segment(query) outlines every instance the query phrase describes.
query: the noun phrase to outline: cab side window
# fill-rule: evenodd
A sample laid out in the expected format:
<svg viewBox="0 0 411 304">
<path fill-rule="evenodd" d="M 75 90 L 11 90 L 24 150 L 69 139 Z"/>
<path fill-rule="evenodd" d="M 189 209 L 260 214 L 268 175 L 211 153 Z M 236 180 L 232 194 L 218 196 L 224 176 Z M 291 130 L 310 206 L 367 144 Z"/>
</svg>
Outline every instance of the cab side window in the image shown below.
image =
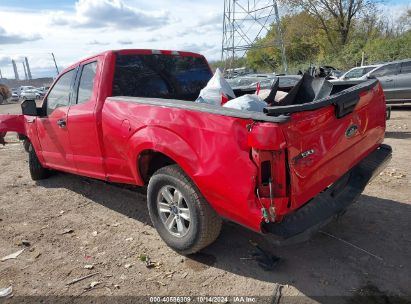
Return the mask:
<svg viewBox="0 0 411 304">
<path fill-rule="evenodd" d="M 388 76 L 395 75 L 398 73 L 398 64 L 389 64 L 383 66 L 372 73 L 371 76 L 378 77 Z"/>
<path fill-rule="evenodd" d="M 411 73 L 411 61 L 406 61 L 408 62 L 403 62 L 401 66 L 401 74 L 407 74 Z"/>
<path fill-rule="evenodd" d="M 80 78 L 78 90 L 77 95 L 77 104 L 85 103 L 86 102 L 92 97 L 93 91 L 93 86 L 96 73 L 97 66 L 97 62 L 90 62 L 92 63 L 85 64 L 83 67 L 82 72 Z"/>
<path fill-rule="evenodd" d="M 60 77 L 56 83 L 51 90 L 47 98 L 47 115 L 49 115 L 56 109 L 60 107 L 68 106 L 70 102 L 70 97 L 71 87 L 75 70 L 70 70 Z"/>
</svg>

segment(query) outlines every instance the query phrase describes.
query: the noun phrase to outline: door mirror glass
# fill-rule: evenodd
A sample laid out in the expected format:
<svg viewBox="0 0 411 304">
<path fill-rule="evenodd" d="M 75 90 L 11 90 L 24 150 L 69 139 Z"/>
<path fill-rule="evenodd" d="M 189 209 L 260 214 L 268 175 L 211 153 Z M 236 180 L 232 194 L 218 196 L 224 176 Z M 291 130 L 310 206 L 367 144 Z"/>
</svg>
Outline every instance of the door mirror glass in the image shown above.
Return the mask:
<svg viewBox="0 0 411 304">
<path fill-rule="evenodd" d="M 36 102 L 33 100 L 25 100 L 21 103 L 22 113 L 23 115 L 36 116 L 38 116 L 37 108 L 36 106 Z"/>
</svg>

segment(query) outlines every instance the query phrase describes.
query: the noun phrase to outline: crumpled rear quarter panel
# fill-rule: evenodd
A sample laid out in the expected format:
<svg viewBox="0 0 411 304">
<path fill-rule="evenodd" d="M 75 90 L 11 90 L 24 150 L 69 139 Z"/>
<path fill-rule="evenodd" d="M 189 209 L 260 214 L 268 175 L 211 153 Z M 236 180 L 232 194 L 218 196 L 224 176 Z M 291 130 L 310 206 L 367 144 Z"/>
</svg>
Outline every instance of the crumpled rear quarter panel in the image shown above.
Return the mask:
<svg viewBox="0 0 411 304">
<path fill-rule="evenodd" d="M 250 157 L 250 149 L 247 143 L 247 125 L 253 121 L 245 119 L 175 108 L 149 105 L 138 103 L 107 100 L 104 106 L 102 120 L 103 132 L 106 154 L 109 159 L 120 158 L 126 164 L 130 158 L 129 164 L 138 185 L 143 183 L 137 171 L 137 162 L 138 156 L 143 150 L 150 149 L 163 153 L 175 161 L 190 177 L 198 187 L 206 199 L 220 215 L 256 230 L 260 230 L 261 216 L 260 210 L 256 204 L 254 192 L 256 180 L 257 169 Z"/>
</svg>

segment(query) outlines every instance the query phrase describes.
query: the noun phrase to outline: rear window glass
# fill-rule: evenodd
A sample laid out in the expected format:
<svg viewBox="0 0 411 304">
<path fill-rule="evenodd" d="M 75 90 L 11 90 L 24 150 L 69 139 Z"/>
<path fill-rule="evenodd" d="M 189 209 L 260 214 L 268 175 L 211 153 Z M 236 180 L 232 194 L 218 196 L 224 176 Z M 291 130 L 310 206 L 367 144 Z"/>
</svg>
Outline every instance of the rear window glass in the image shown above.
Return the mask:
<svg viewBox="0 0 411 304">
<path fill-rule="evenodd" d="M 173 55 L 137 55 L 133 54 L 131 55 L 117 55 L 116 62 L 113 85 L 113 96 L 122 96 L 145 97 L 172 99 L 177 99 L 193 101 L 198 97 L 201 89 L 205 87 L 212 75 L 207 63 L 202 57 L 189 57 Z"/>
</svg>

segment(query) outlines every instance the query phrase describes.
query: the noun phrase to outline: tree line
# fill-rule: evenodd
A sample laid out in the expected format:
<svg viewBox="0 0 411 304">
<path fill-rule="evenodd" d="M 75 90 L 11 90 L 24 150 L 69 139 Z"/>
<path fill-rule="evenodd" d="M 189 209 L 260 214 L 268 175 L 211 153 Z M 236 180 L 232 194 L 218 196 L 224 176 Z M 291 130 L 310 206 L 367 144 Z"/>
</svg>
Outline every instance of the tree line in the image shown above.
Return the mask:
<svg viewBox="0 0 411 304">
<path fill-rule="evenodd" d="M 311 65 L 330 65 L 343 70 L 360 65 L 363 58 L 365 64 L 384 62 L 401 59 L 411 58 L 411 9 L 406 10 L 399 19 L 394 21 L 384 16 L 375 0 L 280 0 L 290 8 L 289 12 L 281 17 L 280 24 L 290 73 L 295 73 L 299 70 L 305 70 Z M 255 43 L 256 48 L 250 49 L 243 58 L 237 58 L 234 63 L 235 67 L 246 66 L 258 71 L 282 72 L 281 50 L 279 46 L 279 33 L 277 27 L 273 24 L 265 36 Z M 224 67 L 224 62 L 215 62 L 214 67 Z M 261 48 L 257 46 L 272 44 L 272 47 Z"/>
</svg>

